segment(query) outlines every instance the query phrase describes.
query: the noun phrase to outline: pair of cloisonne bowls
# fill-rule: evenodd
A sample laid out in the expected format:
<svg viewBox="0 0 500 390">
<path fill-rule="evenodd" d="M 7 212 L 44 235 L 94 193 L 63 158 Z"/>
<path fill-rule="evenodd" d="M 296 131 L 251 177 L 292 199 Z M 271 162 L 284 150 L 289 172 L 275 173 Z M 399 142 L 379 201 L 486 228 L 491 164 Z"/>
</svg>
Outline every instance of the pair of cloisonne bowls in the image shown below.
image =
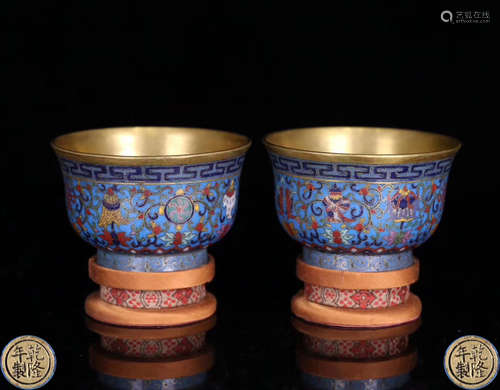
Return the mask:
<svg viewBox="0 0 500 390">
<path fill-rule="evenodd" d="M 235 219 L 242 166 L 251 142 L 247 137 L 229 132 L 200 129 L 157 127 L 133 127 L 82 131 L 59 136 L 52 143 L 63 173 L 69 221 L 79 235 L 97 249 L 97 264 L 117 270 L 136 272 L 169 272 L 196 268 L 208 263 L 207 247 L 218 241 L 228 233 Z M 422 131 L 361 127 L 323 127 L 282 131 L 268 134 L 263 141 L 269 153 L 274 172 L 275 203 L 279 221 L 288 234 L 303 245 L 302 261 L 311 266 L 351 272 L 382 272 L 408 268 L 415 262 L 412 250 L 426 241 L 438 226 L 443 210 L 447 181 L 453 159 L 461 146 L 459 141 L 451 137 Z"/>
</svg>

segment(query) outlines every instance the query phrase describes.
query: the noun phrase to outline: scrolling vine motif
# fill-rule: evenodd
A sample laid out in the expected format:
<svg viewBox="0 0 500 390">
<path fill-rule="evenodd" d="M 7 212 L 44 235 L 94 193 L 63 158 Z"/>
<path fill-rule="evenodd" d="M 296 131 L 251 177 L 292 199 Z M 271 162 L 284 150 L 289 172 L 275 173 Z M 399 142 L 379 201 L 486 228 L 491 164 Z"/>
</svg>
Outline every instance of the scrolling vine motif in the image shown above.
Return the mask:
<svg viewBox="0 0 500 390">
<path fill-rule="evenodd" d="M 279 218 L 285 229 L 292 237 L 313 248 L 337 252 L 354 252 L 379 253 L 404 250 L 421 244 L 434 232 L 440 219 L 443 209 L 447 178 L 439 177 L 432 180 L 407 183 L 371 183 L 329 182 L 293 177 L 275 172 L 276 188 L 276 204 Z"/>
<path fill-rule="evenodd" d="M 169 253 L 204 248 L 223 237 L 229 230 L 234 219 L 239 181 L 237 177 L 184 185 L 110 184 L 93 182 L 66 176 L 65 181 L 67 208 L 70 221 L 77 232 L 92 245 L 110 250 L 134 253 Z"/>
</svg>

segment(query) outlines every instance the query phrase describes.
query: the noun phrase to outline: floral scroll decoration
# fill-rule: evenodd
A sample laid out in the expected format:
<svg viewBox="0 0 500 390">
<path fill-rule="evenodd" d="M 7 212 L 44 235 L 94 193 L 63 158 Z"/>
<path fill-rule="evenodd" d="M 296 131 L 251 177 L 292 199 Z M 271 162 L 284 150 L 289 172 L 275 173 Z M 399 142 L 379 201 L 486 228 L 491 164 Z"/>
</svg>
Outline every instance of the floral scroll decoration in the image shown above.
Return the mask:
<svg viewBox="0 0 500 390">
<path fill-rule="evenodd" d="M 238 177 L 227 178 L 213 181 L 188 184 L 157 185 L 139 184 L 109 184 L 92 182 L 65 176 L 66 201 L 69 218 L 75 230 L 92 245 L 114 251 L 133 253 L 170 253 L 204 248 L 220 239 L 229 231 L 235 216 L 239 183 Z"/>
<path fill-rule="evenodd" d="M 280 220 L 288 234 L 308 246 L 316 249 L 337 252 L 372 253 L 396 252 L 422 244 L 436 229 L 442 214 L 446 189 L 447 177 L 437 177 L 431 180 L 406 183 L 368 183 L 330 182 L 289 176 L 275 172 L 276 188 L 276 207 Z"/>
</svg>

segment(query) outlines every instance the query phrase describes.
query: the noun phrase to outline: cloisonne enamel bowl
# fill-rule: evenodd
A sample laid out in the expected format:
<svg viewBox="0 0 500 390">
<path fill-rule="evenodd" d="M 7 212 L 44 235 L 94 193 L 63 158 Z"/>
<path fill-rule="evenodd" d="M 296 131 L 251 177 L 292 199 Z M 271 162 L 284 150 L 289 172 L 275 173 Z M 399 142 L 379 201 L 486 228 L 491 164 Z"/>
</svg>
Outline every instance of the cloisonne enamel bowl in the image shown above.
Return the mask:
<svg viewBox="0 0 500 390">
<path fill-rule="evenodd" d="M 124 271 L 147 272 L 165 272 L 197 268 L 207 263 L 207 247 L 221 239 L 232 227 L 237 207 L 239 180 L 245 154 L 252 143 L 248 138 L 234 133 L 206 129 L 161 127 L 124 127 L 74 132 L 57 137 L 51 144 L 59 160 L 64 180 L 68 216 L 72 226 L 81 237 L 97 249 L 97 263 L 102 266 Z"/>
<path fill-rule="evenodd" d="M 125 389 L 158 390 L 164 389 L 173 390 L 203 389 L 209 378 L 209 371 L 213 368 L 215 361 L 215 352 L 213 347 L 207 342 L 206 335 L 215 325 L 216 317 L 211 317 L 203 321 L 181 326 L 175 326 L 164 328 L 139 328 L 108 325 L 86 318 L 87 329 L 100 335 L 100 342 L 92 345 L 89 350 L 89 364 L 97 373 L 97 380 L 104 388 L 121 390 Z"/>
<path fill-rule="evenodd" d="M 421 324 L 421 319 L 402 325 L 376 329 L 349 329 L 322 326 L 293 318 L 292 324 L 298 333 L 299 339 L 296 356 L 301 379 L 304 389 L 317 390 L 347 389 L 354 390 L 375 390 L 410 389 L 411 377 L 411 371 L 417 366 L 418 354 L 413 342 L 414 333 L 418 330 Z"/>
<path fill-rule="evenodd" d="M 306 264 L 331 270 L 358 272 L 378 272 L 398 270 L 409 267 L 415 262 L 412 250 L 426 241 L 438 226 L 443 210 L 447 181 L 453 159 L 462 144 L 452 137 L 420 131 L 383 128 L 355 127 L 324 127 L 289 130 L 268 134 L 263 141 L 268 150 L 273 165 L 275 184 L 275 203 L 280 223 L 289 235 L 303 245 L 302 259 Z"/>
</svg>

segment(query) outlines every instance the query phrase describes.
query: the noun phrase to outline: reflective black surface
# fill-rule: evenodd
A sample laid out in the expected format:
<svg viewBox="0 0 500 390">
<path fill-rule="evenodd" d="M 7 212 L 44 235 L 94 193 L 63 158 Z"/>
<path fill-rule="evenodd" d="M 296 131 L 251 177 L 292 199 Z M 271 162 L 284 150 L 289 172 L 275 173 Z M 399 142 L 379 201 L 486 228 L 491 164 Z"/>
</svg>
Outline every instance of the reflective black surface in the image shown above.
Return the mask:
<svg viewBox="0 0 500 390">
<path fill-rule="evenodd" d="M 244 133 L 254 140 L 243 170 L 239 208 L 234 228 L 221 242 L 209 249 L 217 261 L 216 279 L 207 287 L 218 297 L 218 324 L 209 337 L 218 357 L 208 385 L 217 389 L 296 389 L 299 385 L 295 359 L 296 336 L 290 324 L 289 300 L 301 286 L 295 275 L 295 258 L 301 248 L 284 233 L 275 216 L 271 167 L 260 139 L 268 131 L 294 127 L 343 124 L 405 127 L 440 132 L 458 137 L 464 144 L 452 168 L 442 223 L 429 241 L 415 251 L 421 262 L 420 281 L 411 288 L 423 302 L 423 324 L 416 337 L 419 359 L 412 377 L 419 388 L 454 388 L 444 374 L 442 360 L 447 346 L 460 335 L 477 334 L 500 346 L 499 290 L 497 273 L 498 197 L 497 173 L 498 147 L 491 134 L 496 127 L 496 100 L 490 94 L 493 78 L 493 28 L 497 23 L 488 3 L 467 4 L 462 9 L 490 9 L 492 19 L 489 25 L 444 25 L 439 18 L 441 10 L 452 5 L 424 5 L 416 2 L 342 6 L 337 4 L 312 5 L 284 3 L 231 2 L 226 4 L 165 3 L 160 7 L 86 2 L 78 5 L 34 2 L 29 6 L 15 3 L 2 5 L 7 21 L 6 57 L 1 66 L 6 78 L 2 95 L 7 112 L 2 127 L 7 136 L 8 168 L 2 180 L 3 253 L 0 268 L 3 297 L 0 346 L 19 335 L 32 334 L 42 337 L 54 347 L 58 361 L 57 372 L 46 389 L 97 389 L 96 376 L 88 365 L 88 348 L 96 339 L 84 325 L 83 301 L 96 287 L 87 277 L 87 259 L 95 252 L 73 232 L 66 218 L 62 178 L 48 142 L 57 135 L 74 130 L 122 125 L 180 125 L 216 128 Z M 0 388 L 9 385 L 0 377 Z"/>
</svg>

